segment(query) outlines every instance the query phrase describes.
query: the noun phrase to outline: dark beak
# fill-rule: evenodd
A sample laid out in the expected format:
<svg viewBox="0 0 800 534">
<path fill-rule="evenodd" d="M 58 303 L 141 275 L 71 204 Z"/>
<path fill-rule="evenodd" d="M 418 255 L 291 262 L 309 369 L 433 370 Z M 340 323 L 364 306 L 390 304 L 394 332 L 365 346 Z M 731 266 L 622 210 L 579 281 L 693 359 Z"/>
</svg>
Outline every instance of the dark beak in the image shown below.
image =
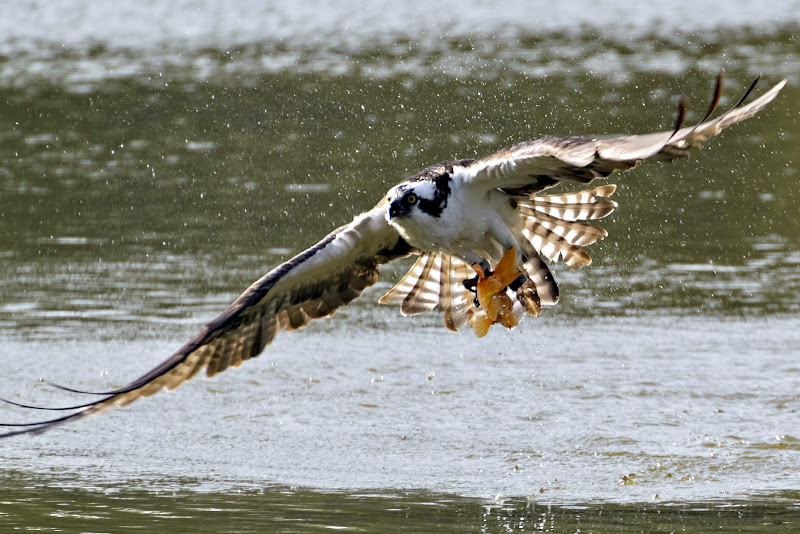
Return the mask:
<svg viewBox="0 0 800 534">
<path fill-rule="evenodd" d="M 394 201 L 396 202 L 391 203 L 389 209 L 389 219 L 395 218 L 404 213 L 405 210 L 402 209 L 398 201 Z"/>
</svg>

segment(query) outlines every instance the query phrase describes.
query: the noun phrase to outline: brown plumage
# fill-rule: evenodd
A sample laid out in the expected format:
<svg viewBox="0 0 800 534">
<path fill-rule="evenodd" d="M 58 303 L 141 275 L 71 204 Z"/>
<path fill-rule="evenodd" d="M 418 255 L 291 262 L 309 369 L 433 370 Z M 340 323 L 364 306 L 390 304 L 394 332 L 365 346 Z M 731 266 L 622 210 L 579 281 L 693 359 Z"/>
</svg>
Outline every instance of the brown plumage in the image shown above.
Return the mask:
<svg viewBox="0 0 800 534">
<path fill-rule="evenodd" d="M 1 424 L 16 429 L 3 436 L 44 430 L 58 424 L 102 412 L 116 405 L 124 405 L 164 389 L 173 389 L 202 372 L 211 376 L 259 355 L 279 331 L 300 329 L 314 319 L 330 316 L 377 282 L 379 265 L 413 254 L 420 256 L 403 279 L 380 300 L 400 304 L 402 314 L 441 311 L 446 327 L 454 331 L 469 323 L 476 310 L 472 295 L 461 283 L 475 274 L 466 262 L 441 250 L 414 248 L 387 219 L 389 208 L 385 199 L 374 208 L 328 235 L 320 242 L 269 272 L 245 291 L 231 306 L 164 362 L 122 388 L 93 394 L 99 397 L 82 405 L 60 408 L 39 408 L 69 411 L 65 416 L 26 424 Z M 689 150 L 727 126 L 753 116 L 778 94 L 786 79 L 746 106 L 742 101 L 716 119 L 690 127 L 681 127 L 685 110 L 680 111 L 676 127 L 669 132 L 604 138 L 584 137 L 548 137 L 507 147 L 488 157 L 475 160 L 457 160 L 434 165 L 397 186 L 398 190 L 434 180 L 456 190 L 485 191 L 494 198 L 507 197 L 506 221 L 522 252 L 521 268 L 529 278 L 516 292 L 516 300 L 528 313 L 539 315 L 542 306 L 558 302 L 558 288 L 544 259 L 554 262 L 560 260 L 575 268 L 592 261 L 581 248 L 607 236 L 605 231 L 586 223 L 609 215 L 617 204 L 605 198 L 615 192 L 612 184 L 571 194 L 539 195 L 545 189 L 564 181 L 584 184 L 620 170 L 629 170 L 645 159 L 669 160 L 686 156 Z M 449 188 L 430 209 L 434 214 L 464 208 L 449 202 Z M 719 80 L 709 110 L 709 116 L 722 95 Z M 33 408 L 24 404 L 5 401 L 18 406 Z"/>
</svg>

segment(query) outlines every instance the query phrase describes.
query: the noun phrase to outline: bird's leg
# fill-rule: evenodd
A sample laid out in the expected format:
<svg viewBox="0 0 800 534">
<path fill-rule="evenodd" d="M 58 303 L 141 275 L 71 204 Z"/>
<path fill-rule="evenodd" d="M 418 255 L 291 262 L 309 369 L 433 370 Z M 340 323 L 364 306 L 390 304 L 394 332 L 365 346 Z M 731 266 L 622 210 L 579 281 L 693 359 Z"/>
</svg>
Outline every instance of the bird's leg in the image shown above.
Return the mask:
<svg viewBox="0 0 800 534">
<path fill-rule="evenodd" d="M 479 263 L 474 263 L 472 266 L 476 273 L 477 274 L 473 277 L 462 281 L 462 285 L 469 291 L 475 293 L 477 290 L 477 285 L 478 281 L 481 277 L 485 278 L 491 276 L 492 272 L 489 268 L 489 264 L 488 261 L 482 259 Z"/>
<path fill-rule="evenodd" d="M 473 303 L 476 308 L 480 306 L 477 296 L 477 292 L 478 274 L 474 277 L 469 279 L 464 279 L 462 282 L 463 287 L 474 294 Z"/>
<path fill-rule="evenodd" d="M 468 279 L 465 279 L 461 282 L 464 288 L 471 292 L 476 293 L 477 290 L 478 274 L 473 277 Z"/>
<path fill-rule="evenodd" d="M 481 276 L 485 278 L 486 277 L 491 276 L 492 272 L 489 268 L 489 262 L 482 258 L 481 261 L 472 265 L 477 274 L 473 277 L 462 281 L 464 288 L 475 294 L 473 301 L 475 307 L 480 307 L 479 301 L 477 297 L 477 285 Z"/>
<path fill-rule="evenodd" d="M 511 284 L 509 284 L 508 288 L 515 292 L 525 283 L 527 279 L 527 275 L 523 273 L 518 276 Z"/>
</svg>

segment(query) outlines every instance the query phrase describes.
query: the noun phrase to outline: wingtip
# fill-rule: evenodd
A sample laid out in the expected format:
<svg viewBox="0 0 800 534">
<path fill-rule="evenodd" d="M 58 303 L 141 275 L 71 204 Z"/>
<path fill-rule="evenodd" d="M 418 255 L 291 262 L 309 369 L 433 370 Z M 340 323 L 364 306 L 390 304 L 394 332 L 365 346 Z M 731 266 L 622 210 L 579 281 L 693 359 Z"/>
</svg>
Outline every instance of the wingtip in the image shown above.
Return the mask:
<svg viewBox="0 0 800 534">
<path fill-rule="evenodd" d="M 678 113 L 675 122 L 674 128 L 672 133 L 669 139 L 664 144 L 668 144 L 678 133 L 684 125 L 688 109 L 688 101 L 684 95 L 682 95 L 679 100 L 678 105 Z"/>
<path fill-rule="evenodd" d="M 753 81 L 747 90 L 741 98 L 733 107 L 733 109 L 739 108 L 753 91 L 761 78 L 760 73 Z"/>
<path fill-rule="evenodd" d="M 722 72 L 719 72 L 716 77 L 714 90 L 712 98 L 704 118 L 700 121 L 701 123 L 708 119 L 713 113 L 717 108 L 722 97 L 724 88 L 723 83 L 724 78 Z"/>
<path fill-rule="evenodd" d="M 116 391 L 102 392 L 97 392 L 81 390 L 76 389 L 65 386 L 58 384 L 42 379 L 42 382 L 49 386 L 68 392 L 82 394 L 100 396 L 105 396 L 116 393 Z"/>
<path fill-rule="evenodd" d="M 83 409 L 83 410 L 57 418 L 30 423 L 0 423 L 0 427 L 11 427 L 19 429 L 0 434 L 0 439 L 26 434 L 33 435 L 42 433 L 56 426 L 82 418 L 89 414 L 89 409 Z"/>
<path fill-rule="evenodd" d="M 49 411 L 64 411 L 75 410 L 91 406 L 95 404 L 94 402 L 90 403 L 86 403 L 79 405 L 70 406 L 62 407 L 49 407 L 33 405 L 18 402 L 9 400 L 8 399 L 0 398 L 0 402 L 4 403 L 21 408 L 28 409 L 40 410 Z"/>
<path fill-rule="evenodd" d="M 788 78 L 783 78 L 767 91 L 767 93 L 769 93 L 773 91 L 778 92 L 789 82 Z"/>
</svg>

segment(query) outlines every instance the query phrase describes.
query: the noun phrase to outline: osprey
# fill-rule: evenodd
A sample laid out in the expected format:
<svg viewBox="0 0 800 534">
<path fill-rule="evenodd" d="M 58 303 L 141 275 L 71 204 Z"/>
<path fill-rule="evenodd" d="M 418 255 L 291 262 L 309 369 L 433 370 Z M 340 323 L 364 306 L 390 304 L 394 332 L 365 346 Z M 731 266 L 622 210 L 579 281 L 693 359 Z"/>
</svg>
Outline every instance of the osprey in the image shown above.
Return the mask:
<svg viewBox="0 0 800 534">
<path fill-rule="evenodd" d="M 164 389 L 174 389 L 203 370 L 208 377 L 259 355 L 279 331 L 300 329 L 314 319 L 330 316 L 378 281 L 378 266 L 413 254 L 419 257 L 408 272 L 379 302 L 399 304 L 402 315 L 441 311 L 446 327 L 455 331 L 485 313 L 472 291 L 477 284 L 476 271 L 491 276 L 487 270 L 509 253 L 516 268 L 502 293 L 511 297 L 516 315 L 541 313 L 541 306 L 556 304 L 559 291 L 546 262 L 562 260 L 572 268 L 591 263 L 591 259 L 581 248 L 607 236 L 606 231 L 586 222 L 608 216 L 618 204 L 607 199 L 616 189 L 612 184 L 567 194 L 546 195 L 541 192 L 562 182 L 587 183 L 633 167 L 645 159 L 671 160 L 686 156 L 689 150 L 728 126 L 753 116 L 778 95 L 786 79 L 747 105 L 743 105 L 758 78 L 734 107 L 714 120 L 708 120 L 721 98 L 720 76 L 706 116 L 695 127 L 682 127 L 686 107 L 682 99 L 675 128 L 661 133 L 607 137 L 546 137 L 505 148 L 485 158 L 447 161 L 432 166 L 394 186 L 374 208 L 326 236 L 320 242 L 270 271 L 241 294 L 231 306 L 164 362 L 122 388 L 103 392 L 87 392 L 55 386 L 70 391 L 95 395 L 100 398 L 72 407 L 45 408 L 4 401 L 22 407 L 69 411 L 67 415 L 42 421 L 1 425 L 17 428 L 3 436 L 39 431 L 148 396 Z"/>
</svg>

